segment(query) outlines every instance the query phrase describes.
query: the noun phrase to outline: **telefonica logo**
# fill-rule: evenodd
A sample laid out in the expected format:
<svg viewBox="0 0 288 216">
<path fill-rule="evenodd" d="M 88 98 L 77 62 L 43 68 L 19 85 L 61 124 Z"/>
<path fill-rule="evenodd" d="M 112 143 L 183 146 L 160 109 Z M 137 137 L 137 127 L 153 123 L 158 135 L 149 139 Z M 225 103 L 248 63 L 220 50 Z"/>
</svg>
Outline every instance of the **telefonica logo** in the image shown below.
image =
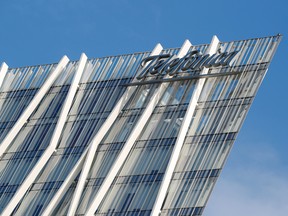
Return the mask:
<svg viewBox="0 0 288 216">
<path fill-rule="evenodd" d="M 240 51 L 235 51 L 228 53 L 229 52 L 220 53 L 216 53 L 212 55 L 207 54 L 203 55 L 199 50 L 194 50 L 185 55 L 183 58 L 179 58 L 175 55 L 165 54 L 147 57 L 141 61 L 139 76 L 135 77 L 139 80 L 141 80 L 148 76 L 149 74 L 155 76 L 162 76 L 167 75 L 175 77 L 180 73 L 194 71 L 200 69 L 204 67 L 208 68 L 228 65 L 230 66 L 235 59 L 239 52 Z"/>
</svg>

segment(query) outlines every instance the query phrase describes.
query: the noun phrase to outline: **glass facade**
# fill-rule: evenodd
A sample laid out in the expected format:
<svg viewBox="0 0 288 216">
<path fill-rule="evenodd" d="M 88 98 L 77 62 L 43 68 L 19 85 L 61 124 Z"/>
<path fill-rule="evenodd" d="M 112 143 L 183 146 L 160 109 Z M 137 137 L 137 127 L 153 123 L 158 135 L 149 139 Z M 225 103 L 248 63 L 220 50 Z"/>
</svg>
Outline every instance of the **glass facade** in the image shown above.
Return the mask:
<svg viewBox="0 0 288 216">
<path fill-rule="evenodd" d="M 171 76 L 165 74 L 161 76 L 153 75 L 153 70 L 141 81 L 136 78 L 144 59 L 156 53 L 147 52 L 92 59 L 87 60 L 68 114 L 63 116 L 62 111 L 80 64 L 79 61 L 69 61 L 58 75 L 26 121 L 0 157 L 0 212 L 5 213 L 9 205 L 14 207 L 7 212 L 12 215 L 91 215 L 116 215 L 155 215 L 152 210 L 157 208 L 156 201 L 160 202 L 161 206 L 156 215 L 202 215 L 209 196 L 222 169 L 226 159 L 280 41 L 281 35 L 237 41 L 216 43 L 216 53 L 230 53 L 237 50 L 237 55 L 229 65 L 220 64 L 209 67 L 200 67 L 193 71 L 188 71 Z M 0 150 L 9 131 L 18 125 L 28 105 L 35 102 L 35 98 L 58 64 L 8 69 L 0 90 Z M 65 119 L 64 127 L 59 131 L 61 134 L 47 160 L 43 160 L 53 141 L 56 126 L 61 118 Z M 211 43 L 197 46 L 189 46 L 186 52 L 197 51 L 206 54 L 211 47 Z M 158 54 L 178 55 L 183 49 L 162 49 Z M 180 152 L 175 161 L 175 168 L 171 164 L 171 159 L 180 145 Z M 35 175 L 29 180 L 32 171 L 38 163 L 40 167 Z M 174 170 L 170 179 L 166 177 L 169 169 Z M 165 195 L 163 201 L 159 196 L 162 192 Z M 193 107 L 192 115 L 186 114 Z M 165 181 L 168 187 L 163 189 Z M 27 188 L 21 188 L 24 182 Z M 179 140 L 182 133 L 183 141 Z M 148 67 L 149 62 L 142 67 Z M 202 74 L 206 68 L 207 74 Z M 83 174 L 86 168 L 88 174 Z M 74 198 L 78 193 L 79 199 Z"/>
</svg>

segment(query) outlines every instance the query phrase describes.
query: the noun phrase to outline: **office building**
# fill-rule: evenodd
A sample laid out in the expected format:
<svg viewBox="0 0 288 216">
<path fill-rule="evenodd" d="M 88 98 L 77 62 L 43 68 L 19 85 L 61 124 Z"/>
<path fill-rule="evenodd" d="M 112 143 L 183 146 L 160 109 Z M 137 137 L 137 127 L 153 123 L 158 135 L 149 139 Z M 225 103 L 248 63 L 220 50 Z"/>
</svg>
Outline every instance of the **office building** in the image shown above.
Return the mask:
<svg viewBox="0 0 288 216">
<path fill-rule="evenodd" d="M 87 59 L 86 55 L 82 54 L 79 61 L 70 61 L 65 55 L 58 63 L 16 68 L 10 68 L 3 62 L 0 70 L 0 215 L 103 215 L 132 216 L 201 215 L 231 148 L 281 39 L 280 35 L 268 37 L 228 42 L 220 42 L 215 35 L 210 44 L 192 45 L 187 39 L 180 48 L 166 49 L 159 44 L 152 51 L 100 58 Z"/>
</svg>

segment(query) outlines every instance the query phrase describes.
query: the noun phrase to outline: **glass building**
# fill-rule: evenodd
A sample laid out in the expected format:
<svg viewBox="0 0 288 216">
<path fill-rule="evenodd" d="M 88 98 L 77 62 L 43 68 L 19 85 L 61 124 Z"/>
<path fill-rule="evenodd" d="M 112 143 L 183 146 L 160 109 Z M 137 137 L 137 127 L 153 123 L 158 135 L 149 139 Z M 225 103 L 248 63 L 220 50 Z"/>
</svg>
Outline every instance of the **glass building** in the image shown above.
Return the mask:
<svg viewBox="0 0 288 216">
<path fill-rule="evenodd" d="M 150 52 L 145 52 L 100 58 L 87 59 L 86 55 L 82 54 L 79 61 L 71 61 L 65 56 L 56 64 L 52 64 L 15 68 L 10 68 L 3 62 L 0 71 L 0 215 L 77 215 L 158 216 L 202 215 L 205 205 L 219 175 L 235 139 L 281 39 L 280 35 L 268 37 L 228 42 L 220 42 L 215 35 L 210 44 L 192 45 L 187 39 L 181 48 L 165 49 L 159 44 Z"/>
</svg>

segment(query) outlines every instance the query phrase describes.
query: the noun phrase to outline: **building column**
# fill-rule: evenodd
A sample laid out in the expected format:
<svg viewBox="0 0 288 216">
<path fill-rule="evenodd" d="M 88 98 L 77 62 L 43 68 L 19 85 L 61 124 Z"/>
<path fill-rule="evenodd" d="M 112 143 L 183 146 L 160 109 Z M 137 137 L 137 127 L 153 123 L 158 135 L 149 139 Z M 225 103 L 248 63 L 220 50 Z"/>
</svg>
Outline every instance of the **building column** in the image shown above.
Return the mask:
<svg viewBox="0 0 288 216">
<path fill-rule="evenodd" d="M 128 155 L 135 142 L 145 126 L 151 115 L 154 109 L 158 103 L 166 89 L 167 89 L 168 85 L 167 83 L 162 83 L 159 88 L 154 94 L 151 98 L 147 106 L 128 138 L 125 144 L 113 164 L 97 193 L 93 199 L 88 209 L 85 214 L 87 216 L 93 215 L 99 206 L 105 196 L 113 181 Z M 187 39 L 183 45 L 177 56 L 179 58 L 183 57 L 189 50 L 191 46 L 191 44 Z"/>
<path fill-rule="evenodd" d="M 187 110 L 177 137 L 177 139 L 174 147 L 168 164 L 156 198 L 151 214 L 151 216 L 158 216 L 161 212 L 161 208 L 163 204 L 170 183 L 172 178 L 173 173 L 177 163 L 186 135 L 188 131 L 191 120 L 192 120 L 193 114 L 197 106 L 197 103 L 203 88 L 206 78 L 201 78 L 196 85 L 192 96 L 189 103 Z M 215 36 L 213 36 L 211 43 L 206 52 L 206 54 L 214 54 L 217 50 L 219 42 L 218 38 Z M 203 68 L 200 74 L 202 75 L 207 74 L 209 70 L 208 68 Z"/>
<path fill-rule="evenodd" d="M 82 154 L 80 158 L 74 166 L 73 168 L 69 174 L 65 179 L 61 186 L 51 200 L 47 206 L 42 214 L 42 216 L 50 216 L 53 212 L 53 211 L 56 207 L 65 194 L 68 190 L 71 185 L 80 172 L 83 166 L 85 160 L 86 154 L 87 156 L 88 149 L 86 149 Z"/>
<path fill-rule="evenodd" d="M 76 70 L 70 87 L 64 103 L 61 110 L 57 123 L 52 136 L 50 143 L 42 155 L 23 182 L 18 189 L 8 204 L 3 211 L 1 215 L 10 215 L 19 202 L 23 197 L 29 188 L 33 183 L 47 162 L 55 151 L 61 134 L 67 118 L 70 109 L 78 87 L 80 79 L 84 70 L 85 65 L 88 57 L 84 54 L 82 54 L 79 62 L 77 70 Z"/>
<path fill-rule="evenodd" d="M 56 79 L 67 64 L 69 60 L 67 56 L 64 56 L 60 61 L 54 71 L 52 72 L 43 85 L 39 90 L 25 110 L 21 115 L 17 121 L 6 136 L 0 145 L 0 158 L 1 158 L 12 142 L 21 129 L 27 121 L 28 119 L 39 104 L 50 88 Z"/>
<path fill-rule="evenodd" d="M 8 65 L 4 62 L 3 62 L 0 68 L 0 89 L 1 87 L 3 82 L 8 70 Z"/>
<path fill-rule="evenodd" d="M 99 144 L 102 140 L 112 125 L 115 121 L 122 109 L 138 87 L 132 86 L 127 89 L 123 95 L 119 100 L 97 133 L 93 138 L 93 139 L 87 148 L 82 154 L 80 158 L 76 164 L 71 171 L 69 175 L 65 180 L 49 204 L 44 211 L 43 215 L 51 215 L 53 210 L 62 198 L 69 188 L 81 170 L 81 174 L 80 176 L 74 193 L 72 199 L 69 209 L 68 215 L 74 215 L 77 209 L 81 195 L 83 191 L 85 184 L 86 179 L 90 169 L 97 149 Z M 163 49 L 161 45 L 157 44 L 151 53 L 151 55 L 158 55 Z"/>
</svg>

